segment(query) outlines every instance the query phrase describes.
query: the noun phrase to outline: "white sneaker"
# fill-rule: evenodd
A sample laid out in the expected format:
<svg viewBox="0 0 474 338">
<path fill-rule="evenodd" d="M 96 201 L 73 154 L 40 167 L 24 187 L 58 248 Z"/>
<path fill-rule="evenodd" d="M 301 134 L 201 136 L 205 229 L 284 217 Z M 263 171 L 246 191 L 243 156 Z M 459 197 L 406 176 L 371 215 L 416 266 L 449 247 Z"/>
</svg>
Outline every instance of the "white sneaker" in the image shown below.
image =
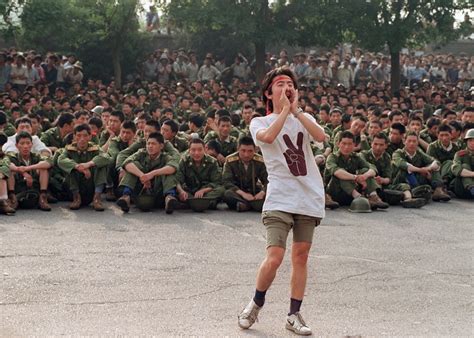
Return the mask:
<svg viewBox="0 0 474 338">
<path fill-rule="evenodd" d="M 295 334 L 302 335 L 311 335 L 312 331 L 307 325 L 299 312 L 296 313 L 288 316 L 287 315 L 286 325 L 286 329 L 293 331 Z"/>
<path fill-rule="evenodd" d="M 243 329 L 247 329 L 251 327 L 255 322 L 256 321 L 258 321 L 258 314 L 261 308 L 255 303 L 253 299 L 250 302 L 242 311 L 238 316 L 238 325 Z"/>
</svg>

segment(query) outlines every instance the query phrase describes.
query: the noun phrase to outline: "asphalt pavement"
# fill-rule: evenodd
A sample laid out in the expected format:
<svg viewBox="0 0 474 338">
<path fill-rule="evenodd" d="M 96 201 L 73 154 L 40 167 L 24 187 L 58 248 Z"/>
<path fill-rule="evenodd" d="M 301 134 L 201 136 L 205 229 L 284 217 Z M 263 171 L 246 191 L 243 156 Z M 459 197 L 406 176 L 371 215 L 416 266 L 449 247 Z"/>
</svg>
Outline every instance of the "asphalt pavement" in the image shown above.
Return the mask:
<svg viewBox="0 0 474 338">
<path fill-rule="evenodd" d="M 240 213 L 219 210 L 202 213 L 179 211 L 167 216 L 163 211 L 144 213 L 134 210 L 125 216 L 114 204 L 108 204 L 105 213 L 94 212 L 91 208 L 72 212 L 63 203 L 54 205 L 51 213 L 34 210 L 19 211 L 15 217 L 0 216 L 0 269 L 2 284 L 0 295 L 0 336 L 116 335 L 195 336 L 212 337 L 233 336 L 292 336 L 284 327 L 289 304 L 289 282 L 290 266 L 287 256 L 281 267 L 256 324 L 250 330 L 242 331 L 237 326 L 237 314 L 253 295 L 255 274 L 265 252 L 265 232 L 258 213 Z M 420 209 L 404 209 L 397 207 L 368 214 L 353 214 L 344 209 L 329 212 L 316 231 L 309 264 L 308 284 L 301 312 L 317 336 L 473 336 L 473 250 L 474 202 L 454 200 L 448 203 L 432 203 Z"/>
</svg>

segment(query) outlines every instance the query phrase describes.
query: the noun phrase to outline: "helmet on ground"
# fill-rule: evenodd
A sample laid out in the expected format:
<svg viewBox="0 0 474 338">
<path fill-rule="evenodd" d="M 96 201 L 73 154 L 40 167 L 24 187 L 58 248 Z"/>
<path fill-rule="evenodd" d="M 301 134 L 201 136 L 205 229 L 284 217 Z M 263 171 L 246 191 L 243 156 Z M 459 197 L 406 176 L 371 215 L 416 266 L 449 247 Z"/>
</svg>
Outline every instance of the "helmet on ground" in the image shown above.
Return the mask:
<svg viewBox="0 0 474 338">
<path fill-rule="evenodd" d="M 412 194 L 413 198 L 424 198 L 427 202 L 431 201 L 432 193 L 432 188 L 428 185 L 421 185 L 412 189 Z"/>
<path fill-rule="evenodd" d="M 136 207 L 140 209 L 142 211 L 149 211 L 153 209 L 155 205 L 155 197 L 153 194 L 147 193 L 142 193 L 136 197 L 135 202 Z"/>
<path fill-rule="evenodd" d="M 214 199 L 208 198 L 189 198 L 188 201 L 190 208 L 194 211 L 198 212 L 202 212 L 208 209 L 210 205 L 210 202 Z"/>
<path fill-rule="evenodd" d="M 368 213 L 372 212 L 372 210 L 369 202 L 367 198 L 361 196 L 356 198 L 355 198 L 350 205 L 349 209 L 347 209 L 351 212 L 358 213 Z"/>
<path fill-rule="evenodd" d="M 392 205 L 399 205 L 404 196 L 403 192 L 395 190 L 385 189 L 382 194 L 383 196 L 383 200 L 389 204 Z"/>
<path fill-rule="evenodd" d="M 23 209 L 33 209 L 38 207 L 39 197 L 39 193 L 36 191 L 32 190 L 28 190 L 20 193 L 17 196 L 18 204 L 19 202 L 19 207 Z"/>
</svg>

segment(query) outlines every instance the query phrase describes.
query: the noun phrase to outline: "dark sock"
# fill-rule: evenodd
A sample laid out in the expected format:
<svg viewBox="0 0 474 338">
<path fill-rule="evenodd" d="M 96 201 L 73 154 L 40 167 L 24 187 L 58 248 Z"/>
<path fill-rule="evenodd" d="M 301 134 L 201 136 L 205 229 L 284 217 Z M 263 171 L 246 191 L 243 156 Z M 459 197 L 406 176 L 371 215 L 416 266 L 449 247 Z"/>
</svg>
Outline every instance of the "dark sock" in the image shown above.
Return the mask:
<svg viewBox="0 0 474 338">
<path fill-rule="evenodd" d="M 46 194 L 47 192 L 47 190 L 42 190 L 44 189 L 40 190 L 40 193 L 42 193 Z"/>
<path fill-rule="evenodd" d="M 128 187 L 124 187 L 123 190 L 123 195 L 129 195 L 129 197 L 132 193 L 132 189 Z"/>
<path fill-rule="evenodd" d="M 290 312 L 287 314 L 290 315 L 294 314 L 300 311 L 301 303 L 302 305 L 302 300 L 299 300 L 291 298 L 290 301 Z"/>
<path fill-rule="evenodd" d="M 266 290 L 264 291 L 260 291 L 256 289 L 254 298 L 253 299 L 256 304 L 260 307 L 261 307 L 264 305 L 265 301 Z"/>
</svg>

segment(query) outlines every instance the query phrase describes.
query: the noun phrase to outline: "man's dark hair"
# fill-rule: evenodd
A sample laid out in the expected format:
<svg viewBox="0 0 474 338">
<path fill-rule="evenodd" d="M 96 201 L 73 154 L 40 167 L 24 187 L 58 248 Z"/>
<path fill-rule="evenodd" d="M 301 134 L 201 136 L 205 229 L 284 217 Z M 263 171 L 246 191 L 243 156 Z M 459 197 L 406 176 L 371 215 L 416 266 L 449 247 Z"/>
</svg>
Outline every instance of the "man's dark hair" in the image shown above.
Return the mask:
<svg viewBox="0 0 474 338">
<path fill-rule="evenodd" d="M 448 124 L 441 124 L 439 128 L 439 132 L 446 132 L 451 133 L 452 129 L 452 127 Z"/>
<path fill-rule="evenodd" d="M 403 113 L 401 111 L 395 110 L 391 112 L 390 112 L 389 116 L 389 120 L 392 121 L 393 121 L 394 117 L 397 116 L 403 116 Z"/>
<path fill-rule="evenodd" d="M 103 126 L 103 122 L 99 117 L 93 116 L 95 117 L 91 117 L 88 121 L 89 126 L 90 125 L 94 125 L 96 128 L 100 130 Z"/>
<path fill-rule="evenodd" d="M 199 128 L 201 128 L 204 123 L 204 118 L 199 114 L 195 113 L 190 116 L 189 121 L 190 122 L 194 124 Z"/>
<path fill-rule="evenodd" d="M 255 144 L 252 138 L 248 136 L 242 136 L 239 140 L 238 144 L 239 148 L 241 145 L 248 145 L 255 146 Z"/>
<path fill-rule="evenodd" d="M 399 123 L 395 123 L 389 128 L 393 129 L 398 130 L 402 135 L 405 134 L 406 130 L 405 126 L 403 124 Z"/>
<path fill-rule="evenodd" d="M 163 125 L 165 125 L 169 126 L 172 132 L 176 134 L 178 132 L 179 128 L 178 124 L 173 120 L 168 120 L 170 119 L 163 121 Z"/>
<path fill-rule="evenodd" d="M 405 135 L 405 139 L 409 137 L 410 136 L 415 136 L 418 140 L 418 136 L 416 132 L 412 131 L 408 131 Z"/>
<path fill-rule="evenodd" d="M 80 132 L 85 131 L 90 135 L 91 133 L 91 129 L 89 125 L 87 124 L 79 124 L 81 125 L 77 125 L 74 129 L 74 134 L 76 134 Z"/>
<path fill-rule="evenodd" d="M 431 117 L 427 120 L 426 125 L 428 129 L 430 129 L 435 126 L 440 125 L 441 123 L 440 119 L 439 119 L 435 117 Z"/>
<path fill-rule="evenodd" d="M 205 146 L 205 144 L 203 140 L 199 138 L 192 138 L 189 142 L 189 146 L 190 148 L 192 144 L 200 144 L 204 146 Z"/>
<path fill-rule="evenodd" d="M 162 134 L 158 132 L 154 132 L 149 135 L 148 139 L 155 139 L 158 143 L 163 144 L 164 144 L 164 138 Z"/>
<path fill-rule="evenodd" d="M 111 112 L 111 116 L 113 116 L 117 117 L 120 121 L 121 122 L 123 122 L 125 120 L 125 116 L 123 112 L 121 111 L 116 110 Z"/>
<path fill-rule="evenodd" d="M 82 116 L 89 116 L 88 112 L 83 110 L 79 110 L 81 111 L 78 111 L 74 113 L 74 118 L 76 119 L 78 119 Z"/>
<path fill-rule="evenodd" d="M 122 123 L 122 129 L 128 129 L 132 131 L 134 133 L 135 133 L 137 128 L 134 122 L 130 121 L 126 121 Z"/>
<path fill-rule="evenodd" d="M 343 141 L 341 140 L 345 138 L 351 139 L 354 143 L 355 142 L 355 138 L 353 133 L 347 130 L 341 132 L 341 137 L 340 135 L 339 142 Z"/>
<path fill-rule="evenodd" d="M 6 113 L 4 111 L 0 111 L 0 125 L 3 125 L 7 123 L 8 121 Z"/>
<path fill-rule="evenodd" d="M 47 103 L 48 101 L 52 101 L 52 98 L 48 96 L 44 96 L 41 100 L 41 104 L 43 104 L 43 105 Z"/>
<path fill-rule="evenodd" d="M 220 154 L 222 150 L 222 146 L 221 145 L 216 139 L 211 139 L 213 140 L 208 141 L 206 145 L 207 145 L 208 149 L 214 150 L 216 153 Z"/>
<path fill-rule="evenodd" d="M 157 132 L 159 132 L 161 127 L 161 126 L 160 122 L 159 122 L 155 120 L 150 120 L 148 121 L 147 121 L 145 125 L 154 127 Z"/>
<path fill-rule="evenodd" d="M 451 121 L 450 123 L 449 121 L 449 125 L 455 130 L 458 131 L 462 131 L 462 126 L 460 122 L 456 121 Z"/>
<path fill-rule="evenodd" d="M 225 122 L 232 123 L 231 118 L 228 116 L 221 116 L 218 121 L 218 125 L 222 124 L 221 123 L 221 122 Z"/>
<path fill-rule="evenodd" d="M 383 139 L 387 144 L 389 141 L 388 137 L 384 132 L 380 132 L 374 135 L 374 140 L 375 138 L 379 139 Z"/>
<path fill-rule="evenodd" d="M 220 109 L 218 110 L 217 110 L 215 114 L 218 119 L 220 119 L 225 116 L 231 117 L 229 116 L 231 115 L 229 111 L 225 109 Z"/>
<path fill-rule="evenodd" d="M 416 121 L 420 122 L 421 125 L 423 125 L 423 119 L 420 117 L 416 115 L 415 115 L 411 117 L 408 123 L 410 126 L 410 124 L 412 121 Z"/>
<path fill-rule="evenodd" d="M 269 112 L 273 112 L 273 106 L 272 101 L 267 98 L 266 94 L 267 90 L 270 95 L 271 93 L 271 89 L 270 87 L 274 78 L 278 76 L 285 75 L 289 77 L 292 81 L 295 89 L 298 89 L 297 77 L 291 69 L 285 66 L 279 67 L 267 73 L 265 77 L 262 82 L 262 98 L 263 102 L 268 108 Z"/>
<path fill-rule="evenodd" d="M 17 144 L 19 143 L 21 139 L 25 139 L 26 138 L 30 140 L 32 143 L 32 137 L 29 133 L 25 131 L 22 131 L 16 135 L 15 139 Z"/>
<path fill-rule="evenodd" d="M 30 125 L 31 127 L 32 125 L 32 123 L 30 118 L 26 117 L 20 117 L 22 118 L 18 118 L 15 122 L 15 128 L 18 128 L 19 125 L 22 124 L 26 123 Z"/>
<path fill-rule="evenodd" d="M 63 113 L 59 115 L 56 125 L 61 128 L 65 126 L 64 125 L 72 123 L 74 120 L 74 115 L 70 113 Z"/>
</svg>

